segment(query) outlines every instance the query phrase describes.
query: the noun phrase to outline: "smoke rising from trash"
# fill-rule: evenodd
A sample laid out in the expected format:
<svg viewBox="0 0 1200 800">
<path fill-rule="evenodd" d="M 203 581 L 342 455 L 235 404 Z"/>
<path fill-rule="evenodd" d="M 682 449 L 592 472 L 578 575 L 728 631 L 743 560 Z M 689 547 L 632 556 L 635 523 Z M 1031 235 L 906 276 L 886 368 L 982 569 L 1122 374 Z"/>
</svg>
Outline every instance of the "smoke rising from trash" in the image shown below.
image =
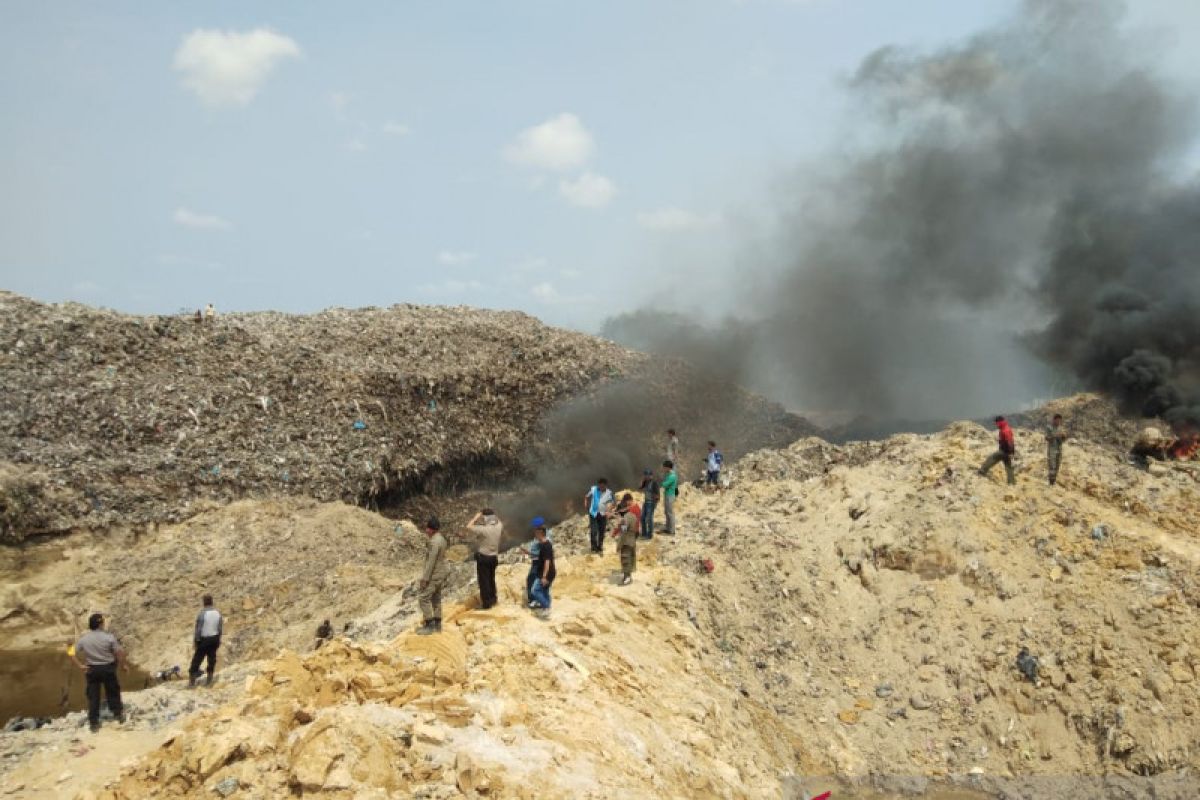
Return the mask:
<svg viewBox="0 0 1200 800">
<path fill-rule="evenodd" d="M 1155 70 L 1153 41 L 1136 40 L 1123 27 L 1124 5 L 1106 0 L 1028 0 L 1011 21 L 935 53 L 918 53 L 893 45 L 865 57 L 847 82 L 858 112 L 848 150 L 826 160 L 824 169 L 799 169 L 781 181 L 779 234 L 747 248 L 765 263 L 730 267 L 729 294 L 743 311 L 713 325 L 711 309 L 684 318 L 645 310 L 610 319 L 603 330 L 618 341 L 690 359 L 714 372 L 758 389 L 798 410 L 835 409 L 893 416 L 978 415 L 1066 388 L 1093 388 L 1112 394 L 1129 414 L 1161 414 L 1173 421 L 1200 419 L 1200 284 L 1194 262 L 1200 250 L 1200 187 L 1186 160 L 1198 137 L 1194 99 Z"/>
</svg>

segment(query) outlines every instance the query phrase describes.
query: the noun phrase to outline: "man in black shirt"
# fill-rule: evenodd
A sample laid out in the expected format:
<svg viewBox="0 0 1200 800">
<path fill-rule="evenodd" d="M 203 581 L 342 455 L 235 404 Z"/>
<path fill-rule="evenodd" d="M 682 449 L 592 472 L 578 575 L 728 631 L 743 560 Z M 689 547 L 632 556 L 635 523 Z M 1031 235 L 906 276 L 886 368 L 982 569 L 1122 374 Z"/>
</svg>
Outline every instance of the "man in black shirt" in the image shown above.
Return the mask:
<svg viewBox="0 0 1200 800">
<path fill-rule="evenodd" d="M 547 537 L 544 520 L 540 526 L 535 526 L 533 530 L 538 546 L 537 555 L 534 564 L 535 578 L 531 591 L 530 608 L 548 610 L 551 605 L 550 588 L 556 576 L 554 557 L 554 546 Z"/>
</svg>

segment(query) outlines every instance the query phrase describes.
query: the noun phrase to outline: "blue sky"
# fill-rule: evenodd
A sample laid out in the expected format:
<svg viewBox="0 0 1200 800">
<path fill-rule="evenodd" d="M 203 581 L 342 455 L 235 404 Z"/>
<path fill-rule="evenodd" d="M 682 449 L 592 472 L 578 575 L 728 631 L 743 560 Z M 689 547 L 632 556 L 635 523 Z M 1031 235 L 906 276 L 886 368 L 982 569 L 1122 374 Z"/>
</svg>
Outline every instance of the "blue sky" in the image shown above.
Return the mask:
<svg viewBox="0 0 1200 800">
<path fill-rule="evenodd" d="M 1009 0 L 744 0 L 421 3 L 27 3 L 3 0 L 0 44 L 0 286 L 46 300 L 76 300 L 132 312 L 163 313 L 215 303 L 219 309 L 299 311 L 408 302 L 519 308 L 554 323 L 592 331 L 605 316 L 648 304 L 723 308 L 723 297 L 704 297 L 707 277 L 736 265 L 748 231 L 770 216 L 772 177 L 833 150 L 853 128 L 840 83 L 864 55 L 885 43 L 935 48 L 995 22 L 1019 7 Z M 1180 77 L 1200 75 L 1200 3 L 1137 0 L 1130 25 L 1170 31 L 1165 67 Z"/>
</svg>

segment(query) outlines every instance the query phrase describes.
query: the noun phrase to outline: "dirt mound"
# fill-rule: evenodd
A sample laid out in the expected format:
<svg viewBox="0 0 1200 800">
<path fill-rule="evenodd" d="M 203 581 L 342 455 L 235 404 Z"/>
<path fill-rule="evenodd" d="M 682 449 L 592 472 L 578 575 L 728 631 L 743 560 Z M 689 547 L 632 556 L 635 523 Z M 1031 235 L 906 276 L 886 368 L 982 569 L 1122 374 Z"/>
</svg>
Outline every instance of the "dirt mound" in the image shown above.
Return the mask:
<svg viewBox="0 0 1200 800">
<path fill-rule="evenodd" d="M 586 556 L 586 521 L 571 517 L 552 532 L 561 558 L 552 615 L 543 621 L 522 608 L 526 565 L 510 552 L 498 572 L 502 605 L 480 612 L 469 589 L 447 610 L 445 634 L 415 637 L 403 592 L 395 589 L 338 641 L 308 655 L 286 652 L 264 661 L 220 708 L 198 711 L 161 746 L 85 797 L 106 798 L 309 794 L 333 797 L 800 797 L 833 788 L 835 798 L 930 797 L 1187 798 L 1197 796 L 1200 734 L 1200 496 L 1187 473 L 1150 474 L 1123 462 L 1103 443 L 1068 441 L 1057 487 L 1046 486 L 1043 442 L 1039 432 L 1017 428 L 1017 486 L 974 473 L 994 445 L 993 434 L 975 423 L 957 423 L 941 433 L 839 447 L 808 438 L 783 450 L 754 452 L 729 467 L 732 486 L 714 495 L 686 486 L 679 502 L 679 534 L 641 545 L 634 584 L 620 587 L 615 555 Z"/>
<path fill-rule="evenodd" d="M 0 291 L 0 379 L 6 390 L 0 409 L 0 541 L 15 541 L 40 533 L 186 519 L 201 501 L 290 496 L 386 506 L 426 492 L 492 482 L 522 471 L 545 414 L 585 388 L 632 382 L 664 384 L 653 414 L 645 414 L 633 440 L 649 440 L 664 418 L 708 428 L 724 417 L 746 434 L 746 448 L 785 442 L 810 427 L 773 405 L 740 390 L 703 380 L 682 364 L 654 362 L 605 340 L 546 326 L 524 313 L 403 305 L 385 309 L 331 310 L 307 316 L 272 313 L 231 314 L 203 324 L 178 316 L 134 317 L 72 304 L 46 305 Z"/>
</svg>

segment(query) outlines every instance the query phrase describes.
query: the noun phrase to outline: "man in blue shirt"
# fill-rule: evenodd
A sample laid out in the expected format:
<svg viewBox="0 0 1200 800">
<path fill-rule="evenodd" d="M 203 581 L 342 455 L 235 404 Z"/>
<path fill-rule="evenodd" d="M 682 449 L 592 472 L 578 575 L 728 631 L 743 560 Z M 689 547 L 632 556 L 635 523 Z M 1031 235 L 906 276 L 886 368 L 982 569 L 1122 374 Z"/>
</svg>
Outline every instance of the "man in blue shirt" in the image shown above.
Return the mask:
<svg viewBox="0 0 1200 800">
<path fill-rule="evenodd" d="M 613 494 L 608 488 L 606 479 L 601 477 L 589 490 L 584 498 L 589 517 L 589 533 L 591 552 L 597 554 L 602 553 L 608 518 L 613 504 Z"/>
<path fill-rule="evenodd" d="M 716 446 L 715 442 L 710 440 L 708 443 L 708 454 L 706 462 L 706 487 L 719 487 L 720 474 L 723 464 L 723 456 Z"/>
</svg>

